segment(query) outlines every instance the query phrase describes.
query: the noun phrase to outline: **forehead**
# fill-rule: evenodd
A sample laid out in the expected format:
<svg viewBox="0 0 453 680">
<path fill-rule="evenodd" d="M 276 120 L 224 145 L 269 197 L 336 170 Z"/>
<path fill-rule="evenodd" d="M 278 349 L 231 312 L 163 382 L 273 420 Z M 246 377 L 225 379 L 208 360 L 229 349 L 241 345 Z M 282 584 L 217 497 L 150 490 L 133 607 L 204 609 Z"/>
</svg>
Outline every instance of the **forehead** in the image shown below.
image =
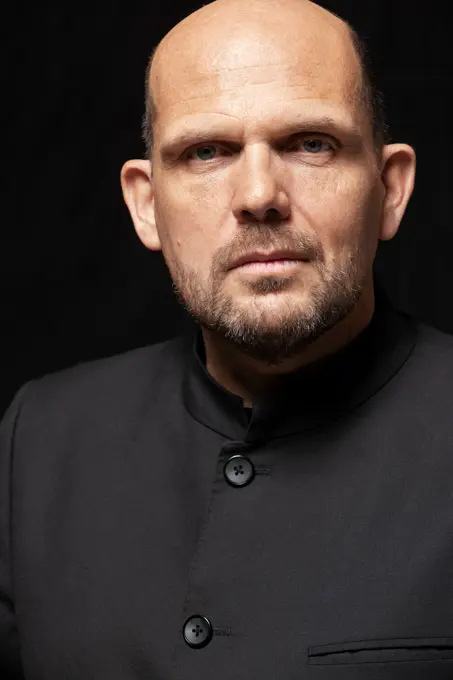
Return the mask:
<svg viewBox="0 0 453 680">
<path fill-rule="evenodd" d="M 199 28 L 198 43 L 199 49 L 193 49 L 193 38 L 179 42 L 174 39 L 171 51 L 167 48 L 168 59 L 163 56 L 155 73 L 150 79 L 159 114 L 156 129 L 185 116 L 208 113 L 219 113 L 239 117 L 258 117 L 265 112 L 271 114 L 285 107 L 316 101 L 325 103 L 327 107 L 336 106 L 356 116 L 357 92 L 360 81 L 360 66 L 350 40 L 337 31 L 315 31 L 307 29 L 303 35 L 288 28 L 275 39 L 275 31 L 271 38 L 263 27 L 250 26 L 250 32 L 244 24 L 237 30 L 232 29 L 223 39 L 203 42 L 204 28 Z"/>
</svg>

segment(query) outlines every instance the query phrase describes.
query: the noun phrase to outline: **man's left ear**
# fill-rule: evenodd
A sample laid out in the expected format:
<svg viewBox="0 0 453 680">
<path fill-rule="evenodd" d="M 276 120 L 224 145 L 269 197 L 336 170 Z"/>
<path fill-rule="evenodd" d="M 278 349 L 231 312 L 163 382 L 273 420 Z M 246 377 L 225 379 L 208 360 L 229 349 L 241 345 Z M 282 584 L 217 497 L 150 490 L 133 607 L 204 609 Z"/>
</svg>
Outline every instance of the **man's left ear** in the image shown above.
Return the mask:
<svg viewBox="0 0 453 680">
<path fill-rule="evenodd" d="M 406 144 L 391 144 L 383 147 L 381 169 L 381 180 L 383 184 L 385 193 L 383 200 L 379 239 L 384 241 L 392 239 L 397 232 L 414 188 L 416 165 L 416 154 L 414 149 Z"/>
</svg>

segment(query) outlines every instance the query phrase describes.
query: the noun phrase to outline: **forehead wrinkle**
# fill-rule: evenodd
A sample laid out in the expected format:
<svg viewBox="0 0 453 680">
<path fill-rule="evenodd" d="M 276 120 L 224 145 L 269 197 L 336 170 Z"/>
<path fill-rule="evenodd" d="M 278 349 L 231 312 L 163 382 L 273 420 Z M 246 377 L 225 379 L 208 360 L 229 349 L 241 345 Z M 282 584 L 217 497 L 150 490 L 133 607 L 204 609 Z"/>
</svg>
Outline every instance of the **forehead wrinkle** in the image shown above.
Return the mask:
<svg viewBox="0 0 453 680">
<path fill-rule="evenodd" d="M 342 112 L 333 112 L 325 109 L 316 111 L 316 107 L 305 112 L 295 111 L 285 116 L 278 116 L 274 114 L 264 121 L 264 131 L 270 128 L 271 137 L 277 139 L 282 135 L 288 135 L 304 131 L 334 132 L 353 138 L 359 138 L 361 134 L 360 122 Z M 160 145 L 162 151 L 166 153 L 181 145 L 224 136 L 244 136 L 247 125 L 239 118 L 225 114 L 212 112 L 207 114 L 195 115 L 180 121 L 176 121 L 169 127 Z M 225 127 L 217 121 L 217 116 L 227 118 L 229 125 Z M 256 117 L 252 122 L 252 128 L 256 122 L 263 123 L 262 117 Z M 251 135 L 253 135 L 260 132 L 252 129 Z M 274 130 L 271 130 L 275 120 L 277 123 Z"/>
<path fill-rule="evenodd" d="M 194 74 L 194 67 L 189 70 L 187 64 L 182 68 L 180 84 L 173 79 L 162 83 L 162 91 L 159 98 L 167 106 L 171 107 L 175 103 L 183 103 L 182 100 L 189 102 L 204 97 L 217 96 L 237 90 L 239 96 L 245 89 L 260 86 L 273 85 L 277 88 L 306 88 L 311 91 L 315 90 L 318 97 L 323 97 L 326 90 L 337 95 L 335 99 L 349 97 L 355 92 L 356 74 L 349 73 L 347 78 L 343 72 L 339 74 L 338 69 L 326 69 L 320 59 L 313 59 L 307 60 L 297 59 L 288 62 L 275 64 L 240 65 L 234 68 L 226 67 L 207 70 L 197 67 Z"/>
<path fill-rule="evenodd" d="M 180 72 L 189 74 L 193 80 L 218 77 L 219 75 L 239 73 L 243 71 L 248 72 L 263 70 L 277 70 L 284 73 L 302 74 L 322 70 L 324 74 L 330 75 L 336 69 L 332 69 L 332 65 L 326 66 L 324 50 L 322 56 L 318 50 L 307 49 L 301 44 L 298 48 L 297 56 L 286 54 L 279 49 L 280 58 L 272 61 L 268 60 L 268 53 L 263 54 L 262 50 L 250 50 L 251 53 L 256 55 L 257 59 L 261 59 L 261 63 L 249 63 L 250 55 L 247 54 L 247 59 L 241 57 L 242 63 L 231 63 L 229 56 L 232 47 L 225 40 L 226 48 L 220 51 L 219 58 L 215 59 L 210 51 L 207 55 L 197 54 L 194 60 L 188 58 L 187 54 L 182 55 L 180 67 Z M 341 54 L 336 56 L 345 56 Z"/>
<path fill-rule="evenodd" d="M 360 107 L 351 107 L 349 100 L 343 93 L 335 99 L 329 94 L 322 95 L 318 91 L 314 97 L 313 92 L 307 91 L 303 94 L 298 94 L 289 98 L 273 98 L 269 101 L 258 100 L 250 103 L 245 97 L 222 101 L 222 97 L 214 97 L 210 95 L 198 94 L 178 102 L 168 111 L 167 124 L 161 119 L 157 126 L 161 131 L 174 126 L 180 126 L 189 125 L 191 120 L 202 120 L 211 116 L 223 116 L 228 119 L 233 119 L 245 124 L 253 119 L 263 120 L 264 115 L 269 122 L 282 120 L 282 114 L 288 110 L 288 104 L 293 109 L 295 118 L 333 115 L 344 121 L 350 121 L 350 125 L 359 125 L 361 120 Z M 322 102 L 322 111 L 318 111 L 317 102 Z M 299 102 L 304 105 L 300 108 L 293 106 Z"/>
<path fill-rule="evenodd" d="M 245 91 L 254 88 L 265 87 L 274 83 L 273 79 L 268 78 L 260 82 L 253 82 L 242 84 L 240 93 L 236 85 L 223 83 L 220 88 L 214 83 L 205 81 L 203 87 L 196 85 L 197 81 L 188 84 L 175 92 L 176 97 L 172 100 L 171 93 L 167 91 L 167 106 L 172 109 L 201 100 L 214 101 L 216 106 L 222 105 L 223 96 L 233 92 L 238 92 L 238 96 L 225 101 L 226 106 L 240 107 L 248 104 L 244 95 Z M 281 89 L 291 91 L 289 99 L 272 97 L 274 92 L 270 92 L 268 97 L 262 102 L 274 104 L 280 101 L 286 105 L 290 101 L 308 99 L 316 99 L 335 102 L 342 101 L 350 102 L 351 94 L 351 89 L 345 85 L 334 89 L 331 85 L 333 79 L 323 81 L 321 86 L 315 74 L 306 78 L 304 83 L 299 82 L 295 73 L 295 80 L 277 85 L 275 89 L 277 95 Z M 298 90 L 307 91 L 307 95 L 293 93 Z"/>
</svg>

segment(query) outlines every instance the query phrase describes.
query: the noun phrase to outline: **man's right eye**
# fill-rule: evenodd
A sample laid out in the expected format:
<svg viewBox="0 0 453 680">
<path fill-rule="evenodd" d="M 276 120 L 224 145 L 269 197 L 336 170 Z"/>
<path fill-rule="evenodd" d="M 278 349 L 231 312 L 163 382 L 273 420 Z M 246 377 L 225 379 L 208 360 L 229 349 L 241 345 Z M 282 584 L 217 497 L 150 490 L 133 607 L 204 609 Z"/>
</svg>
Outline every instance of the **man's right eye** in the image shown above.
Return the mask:
<svg viewBox="0 0 453 680">
<path fill-rule="evenodd" d="M 207 154 L 209 157 L 210 151 L 220 148 L 218 145 L 212 144 L 203 144 L 192 148 L 185 154 L 185 158 L 188 159 L 195 154 L 197 154 L 196 160 L 204 161 L 213 159 L 211 158 L 206 158 Z"/>
</svg>

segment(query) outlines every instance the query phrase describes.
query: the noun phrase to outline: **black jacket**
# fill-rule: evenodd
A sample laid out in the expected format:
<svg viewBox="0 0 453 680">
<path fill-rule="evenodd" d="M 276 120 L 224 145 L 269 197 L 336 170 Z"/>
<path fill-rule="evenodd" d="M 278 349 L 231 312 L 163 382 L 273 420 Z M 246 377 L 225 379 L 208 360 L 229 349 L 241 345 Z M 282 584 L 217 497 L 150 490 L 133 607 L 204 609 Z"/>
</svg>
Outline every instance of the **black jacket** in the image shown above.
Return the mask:
<svg viewBox="0 0 453 680">
<path fill-rule="evenodd" d="M 371 324 L 351 344 L 330 358 L 297 373 L 255 404 L 250 425 L 240 399 L 217 384 L 205 370 L 203 341 L 199 333 L 73 367 L 27 383 L 17 393 L 1 424 L 0 494 L 0 677 L 33 680 L 374 680 L 452 680 L 453 671 L 453 338 L 393 309 L 385 298 L 380 298 Z"/>
</svg>

